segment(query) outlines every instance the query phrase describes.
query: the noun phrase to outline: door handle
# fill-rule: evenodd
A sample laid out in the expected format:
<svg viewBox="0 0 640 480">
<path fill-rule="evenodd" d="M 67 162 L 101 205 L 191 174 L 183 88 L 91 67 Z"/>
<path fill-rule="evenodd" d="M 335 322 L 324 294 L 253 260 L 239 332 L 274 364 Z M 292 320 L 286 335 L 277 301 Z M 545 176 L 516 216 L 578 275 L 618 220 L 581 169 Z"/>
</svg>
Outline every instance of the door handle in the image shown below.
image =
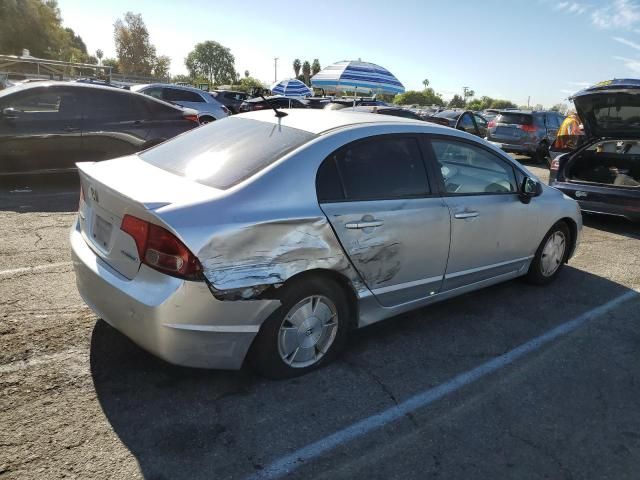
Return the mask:
<svg viewBox="0 0 640 480">
<path fill-rule="evenodd" d="M 462 219 L 478 217 L 479 216 L 479 212 L 475 211 L 464 211 L 466 212 L 462 212 L 456 213 L 454 214 L 454 218 L 458 219 Z"/>
<path fill-rule="evenodd" d="M 373 221 L 369 221 L 353 222 L 347 223 L 345 224 L 345 228 L 350 229 L 360 229 L 372 227 L 378 227 L 383 225 L 382 221 L 375 220 Z"/>
</svg>

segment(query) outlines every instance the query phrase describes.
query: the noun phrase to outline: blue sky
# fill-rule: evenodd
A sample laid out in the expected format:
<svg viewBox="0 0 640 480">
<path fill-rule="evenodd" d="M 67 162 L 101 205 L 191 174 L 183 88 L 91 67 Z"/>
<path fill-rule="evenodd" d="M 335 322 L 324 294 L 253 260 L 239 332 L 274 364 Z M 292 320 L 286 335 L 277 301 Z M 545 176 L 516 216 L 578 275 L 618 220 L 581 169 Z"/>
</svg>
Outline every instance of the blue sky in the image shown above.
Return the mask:
<svg viewBox="0 0 640 480">
<path fill-rule="evenodd" d="M 469 85 L 477 94 L 509 99 L 523 105 L 531 96 L 531 104 L 553 105 L 586 85 L 609 78 L 640 77 L 640 0 L 578 1 L 523 0 L 443 1 L 422 0 L 369 1 L 273 2 L 247 0 L 243 2 L 180 0 L 112 0 L 101 2 L 82 0 L 58 0 L 64 23 L 81 35 L 91 52 L 101 47 L 106 56 L 114 56 L 113 23 L 129 9 L 142 15 L 158 53 L 172 57 L 172 73 L 185 73 L 184 58 L 197 42 L 215 40 L 230 48 L 236 59 L 236 71 L 249 70 L 252 75 L 269 84 L 274 78 L 274 57 L 278 57 L 278 79 L 292 77 L 292 59 L 319 59 L 322 67 L 339 60 L 360 59 L 384 66 L 397 76 L 407 89 L 422 89 L 422 79 L 428 78 L 432 87 L 447 99 Z"/>
</svg>

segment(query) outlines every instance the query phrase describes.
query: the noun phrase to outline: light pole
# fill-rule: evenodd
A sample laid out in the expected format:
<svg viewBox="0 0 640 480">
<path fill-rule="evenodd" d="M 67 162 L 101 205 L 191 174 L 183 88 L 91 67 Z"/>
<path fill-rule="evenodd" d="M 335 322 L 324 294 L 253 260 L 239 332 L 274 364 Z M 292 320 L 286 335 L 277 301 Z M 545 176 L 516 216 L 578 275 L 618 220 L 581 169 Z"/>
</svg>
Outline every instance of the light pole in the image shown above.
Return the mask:
<svg viewBox="0 0 640 480">
<path fill-rule="evenodd" d="M 277 57 L 275 57 L 274 60 L 274 83 L 277 82 L 277 62 L 279 58 Z"/>
</svg>

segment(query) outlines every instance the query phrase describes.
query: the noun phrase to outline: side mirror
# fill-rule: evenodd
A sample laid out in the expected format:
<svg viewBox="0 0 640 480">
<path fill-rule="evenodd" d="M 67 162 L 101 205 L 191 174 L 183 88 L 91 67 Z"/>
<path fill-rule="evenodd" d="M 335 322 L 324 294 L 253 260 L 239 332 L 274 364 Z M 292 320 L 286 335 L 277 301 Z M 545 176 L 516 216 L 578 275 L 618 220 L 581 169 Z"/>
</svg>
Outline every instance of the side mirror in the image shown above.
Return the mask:
<svg viewBox="0 0 640 480">
<path fill-rule="evenodd" d="M 523 181 L 521 186 L 520 199 L 523 203 L 528 204 L 531 200 L 531 198 L 541 195 L 543 191 L 542 185 L 537 181 L 530 177 L 525 177 Z"/>
<path fill-rule="evenodd" d="M 9 107 L 2 110 L 2 116 L 6 119 L 16 119 L 19 115 L 20 111 L 12 107 Z"/>
</svg>

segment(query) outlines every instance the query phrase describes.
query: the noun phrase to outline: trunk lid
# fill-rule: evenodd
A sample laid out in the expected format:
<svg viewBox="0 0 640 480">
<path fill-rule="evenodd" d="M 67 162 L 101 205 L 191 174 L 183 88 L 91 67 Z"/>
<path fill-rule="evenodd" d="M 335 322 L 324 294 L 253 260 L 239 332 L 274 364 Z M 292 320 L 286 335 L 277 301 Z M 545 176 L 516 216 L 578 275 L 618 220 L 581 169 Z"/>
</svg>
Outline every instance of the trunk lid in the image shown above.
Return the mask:
<svg viewBox="0 0 640 480">
<path fill-rule="evenodd" d="M 619 79 L 600 83 L 579 92 L 572 97 L 577 112 L 583 123 L 585 134 L 591 138 L 613 138 L 636 139 L 640 138 L 640 80 L 632 79 Z"/>
<path fill-rule="evenodd" d="M 154 212 L 158 209 L 169 205 L 194 203 L 213 198 L 219 191 L 171 173 L 149 164 L 135 155 L 98 163 L 77 163 L 83 195 L 79 208 L 79 222 L 82 235 L 94 252 L 116 271 L 128 279 L 134 278 L 141 264 L 134 238 L 120 229 L 124 215 L 129 214 L 169 229 Z"/>
</svg>

